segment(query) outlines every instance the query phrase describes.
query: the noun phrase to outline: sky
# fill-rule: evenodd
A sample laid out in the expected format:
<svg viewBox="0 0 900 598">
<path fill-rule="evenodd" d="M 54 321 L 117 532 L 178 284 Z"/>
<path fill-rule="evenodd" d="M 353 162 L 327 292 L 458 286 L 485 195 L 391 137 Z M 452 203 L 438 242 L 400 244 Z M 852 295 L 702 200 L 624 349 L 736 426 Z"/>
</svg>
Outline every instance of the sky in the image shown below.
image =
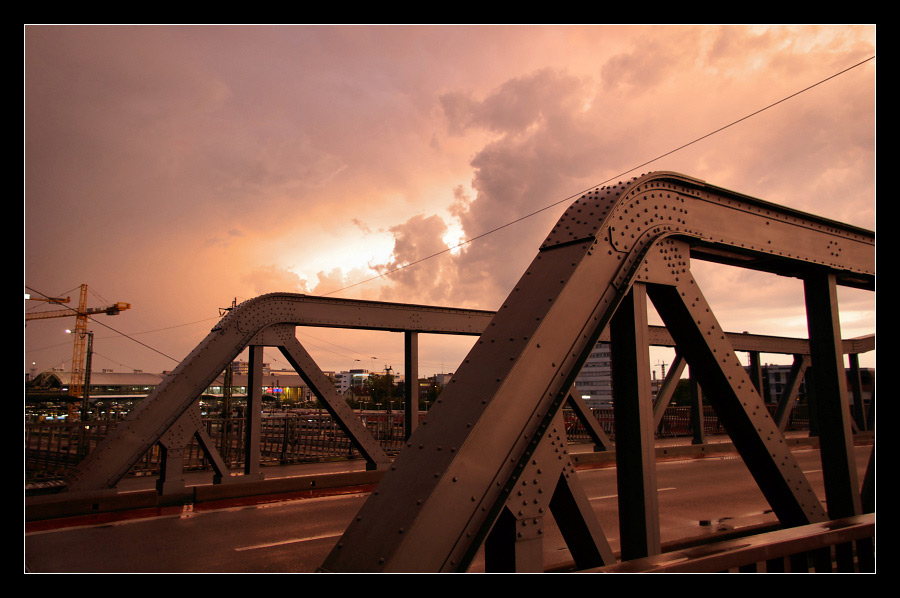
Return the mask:
<svg viewBox="0 0 900 598">
<path fill-rule="evenodd" d="M 219 319 L 219 309 L 271 291 L 497 310 L 569 202 L 585 189 L 660 169 L 679 172 L 727 189 L 874 231 L 876 214 L 875 149 L 875 26 L 24 26 L 24 282 L 31 294 L 78 298 L 78 285 L 88 284 L 91 308 L 126 301 L 132 308 L 114 317 L 100 316 L 88 326 L 94 333 L 93 371 L 170 371 L 202 340 Z M 800 281 L 695 263 L 694 274 L 725 330 L 807 337 Z M 403 335 L 301 328 L 297 336 L 323 369 L 403 370 Z M 71 317 L 30 321 L 24 328 L 25 372 L 72 366 Z M 474 341 L 471 337 L 422 336 L 420 376 L 454 371 Z M 875 332 L 875 293 L 840 289 L 842 335 L 849 338 Z M 867 62 L 677 152 L 672 151 L 862 62 Z M 265 358 L 273 367 L 288 367 L 283 357 L 268 349 Z M 650 359 L 656 369 L 672 355 L 655 350 Z M 26 313 L 48 309 L 45 303 L 25 300 Z M 861 356 L 862 366 L 875 367 L 875 351 Z M 397 268 L 434 254 L 439 256 L 389 274 Z M 784 357 L 765 355 L 764 362 L 789 363 Z"/>
</svg>

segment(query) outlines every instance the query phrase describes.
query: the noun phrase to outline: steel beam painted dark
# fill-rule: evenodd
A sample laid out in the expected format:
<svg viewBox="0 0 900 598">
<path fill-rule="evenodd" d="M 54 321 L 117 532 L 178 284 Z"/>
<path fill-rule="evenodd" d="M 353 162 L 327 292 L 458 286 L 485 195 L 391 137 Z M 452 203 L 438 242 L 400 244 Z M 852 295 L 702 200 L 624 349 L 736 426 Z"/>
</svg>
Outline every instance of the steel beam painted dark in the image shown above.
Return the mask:
<svg viewBox="0 0 900 598">
<path fill-rule="evenodd" d="M 752 384 L 761 397 L 765 398 L 763 383 L 763 374 L 761 360 L 759 351 L 749 351 L 749 373 Z"/>
<path fill-rule="evenodd" d="M 573 412 L 577 418 L 584 426 L 589 436 L 594 443 L 596 451 L 600 452 L 613 449 L 613 443 L 592 412 L 590 408 L 577 392 L 577 390 L 574 386 L 570 391 L 567 399 L 566 404 Z"/>
<path fill-rule="evenodd" d="M 807 375 L 807 384 L 813 388 L 814 410 L 819 437 L 828 514 L 833 519 L 853 516 L 861 513 L 858 479 L 853 455 L 849 405 L 846 389 L 846 377 L 843 359 L 840 349 L 841 343 L 835 276 L 827 272 L 815 272 L 807 275 L 804 280 L 804 292 L 806 303 L 812 365 L 811 376 Z"/>
<path fill-rule="evenodd" d="M 229 481 L 233 481 L 233 479 L 227 465 L 215 446 L 215 442 L 209 436 L 206 431 L 202 426 L 198 426 L 195 435 L 201 448 L 204 452 L 209 460 L 214 473 L 214 483 L 220 483 Z"/>
<path fill-rule="evenodd" d="M 868 430 L 874 430 L 875 424 L 875 386 L 873 386 L 871 394 L 869 407 L 867 411 L 866 417 L 867 427 Z"/>
<path fill-rule="evenodd" d="M 695 378 L 690 377 L 690 416 L 692 435 L 692 444 L 698 445 L 702 445 L 706 443 L 706 439 L 703 404 L 703 395 L 701 387 Z"/>
<path fill-rule="evenodd" d="M 862 389 L 862 385 L 858 354 L 851 353 L 848 357 L 850 367 L 848 373 L 853 410 L 853 417 L 859 430 L 866 430 L 867 423 L 865 415 L 865 410 Z"/>
<path fill-rule="evenodd" d="M 543 573 L 543 537 L 537 533 L 543 527 L 543 518 L 518 517 L 508 508 L 504 508 L 484 543 L 485 570 L 490 573 Z"/>
<path fill-rule="evenodd" d="M 779 430 L 784 431 L 789 420 L 791 412 L 796 404 L 800 388 L 810 364 L 810 358 L 806 355 L 796 354 L 794 359 L 776 408 L 775 420 Z"/>
<path fill-rule="evenodd" d="M 272 337 L 266 345 L 278 347 L 311 390 L 320 400 L 325 408 L 361 453 L 367 462 L 367 469 L 387 469 L 391 460 L 341 395 L 339 395 L 332 381 L 326 377 L 312 358 L 295 337 L 292 324 L 268 327 L 264 332 Z"/>
<path fill-rule="evenodd" d="M 284 293 L 274 293 L 249 300 L 232 309 L 153 392 L 67 476 L 67 486 L 69 491 L 92 490 L 114 487 L 129 470 L 197 401 L 199 397 L 254 338 L 268 327 L 281 324 L 393 331 L 417 331 L 444 334 L 479 335 L 489 321 L 494 312 L 379 302 L 314 297 Z"/>
<path fill-rule="evenodd" d="M 676 351 L 674 359 L 666 375 L 657 392 L 653 405 L 654 429 L 658 429 L 664 414 L 671 400 L 681 378 L 682 373 L 687 365 L 682 356 Z"/>
<path fill-rule="evenodd" d="M 546 527 L 555 521 L 578 568 L 586 568 L 614 562 L 614 557 L 589 501 L 576 476 L 574 466 L 566 452 L 567 440 L 561 410 L 554 418 L 547 433 L 522 469 L 518 483 L 511 487 L 506 504 L 485 541 L 485 567 L 487 572 L 542 572 L 544 568 L 543 555 L 543 541 Z"/>
<path fill-rule="evenodd" d="M 690 256 L 788 276 L 807 264 L 818 264 L 840 272 L 841 284 L 874 290 L 874 233 L 760 201 L 673 173 L 652 173 L 629 182 L 591 191 L 572 204 L 548 236 L 538 254 L 442 394 L 441 399 L 387 473 L 323 565 L 325 571 L 458 571 L 465 567 L 506 505 L 507 495 L 562 402 L 586 358 L 634 282 L 653 281 L 646 268 L 665 271 L 677 279 L 691 257 L 666 255 L 671 246 L 660 247 L 660 262 L 645 258 L 669 237 L 688 243 Z M 801 523 L 826 516 L 801 473 L 795 476 L 791 451 L 778 445 L 781 436 L 771 419 L 757 418 L 762 401 L 743 401 L 751 384 L 722 331 L 707 346 L 704 332 L 696 338 L 696 326 L 675 330 L 667 323 L 680 350 L 686 342 L 698 359 L 684 353 L 688 363 L 705 371 L 708 362 L 716 371 L 700 381 L 708 395 L 721 391 L 730 395 L 718 407 L 725 412 L 743 455 L 782 522 Z M 659 291 L 661 298 L 678 300 L 677 315 L 693 319 L 693 305 L 685 307 L 677 295 L 685 289 Z M 719 365 L 716 351 L 730 354 L 734 363 Z"/>
<path fill-rule="evenodd" d="M 792 277 L 814 266 L 827 270 L 837 284 L 874 290 L 874 233 L 777 206 L 674 173 L 654 173 L 585 194 L 566 211 L 501 309 L 493 316 L 483 313 L 472 316 L 416 306 L 395 307 L 371 302 L 332 302 L 290 295 L 265 296 L 236 307 L 111 440 L 99 448 L 72 480 L 75 488 L 112 485 L 190 406 L 228 362 L 261 331 L 280 324 L 365 328 L 398 331 L 428 332 L 443 327 L 457 334 L 482 334 L 425 421 L 420 425 L 322 567 L 336 571 L 464 571 L 509 502 L 590 352 L 634 283 L 645 283 L 681 354 L 701 374 L 699 380 L 775 512 L 786 525 L 797 525 L 825 515 L 796 465 L 734 352 L 738 348 L 719 327 L 689 274 L 689 259 L 703 259 Z M 644 327 L 640 344 L 654 342 Z M 307 357 L 289 350 L 298 364 Z"/>
<path fill-rule="evenodd" d="M 681 272 L 676 285 L 648 285 L 648 295 L 692 368 L 691 375 L 697 379 L 719 418 L 779 519 L 785 525 L 801 525 L 822 520 L 826 514 L 799 468 L 791 452 L 744 369 L 727 340 L 690 272 Z"/>
<path fill-rule="evenodd" d="M 211 438 L 207 434 L 200 415 L 199 405 L 196 405 L 181 416 L 159 439 L 160 455 L 160 474 L 156 484 L 157 490 L 161 495 L 175 495 L 184 493 L 186 489 L 185 478 L 183 469 L 186 453 L 192 440 L 196 440 L 212 466 L 215 480 L 219 483 L 230 481 L 227 467 Z"/>
<path fill-rule="evenodd" d="M 861 502 L 864 513 L 875 513 L 875 448 L 873 444 L 863 482 L 861 492 Z"/>
<path fill-rule="evenodd" d="M 616 439 L 616 466 L 618 489 L 618 510 L 622 560 L 629 560 L 654 555 L 660 552 L 659 514 L 654 432 L 651 395 L 646 292 L 644 285 L 639 283 L 633 286 L 631 291 L 616 311 L 610 326 L 613 389 Z"/>
<path fill-rule="evenodd" d="M 161 495 L 172 495 L 184 493 L 186 489 L 184 472 L 185 452 L 187 446 L 196 431 L 189 413 L 182 418 L 178 424 L 169 429 L 159 442 L 159 456 L 160 460 L 159 477 L 156 482 L 157 491 Z"/>
<path fill-rule="evenodd" d="M 485 566 L 487 572 L 543 572 L 543 541 L 546 526 L 555 521 L 578 568 L 582 569 L 612 563 L 615 559 L 590 503 L 575 474 L 574 466 L 566 452 L 567 443 L 562 415 L 559 411 L 546 434 L 524 468 L 518 482 L 510 491 L 506 504 L 485 541 Z"/>
<path fill-rule="evenodd" d="M 617 562 L 603 531 L 593 512 L 591 504 L 574 471 L 570 470 L 561 474 L 550 504 L 550 509 L 578 570 L 594 566 L 601 566 L 592 563 L 611 564 Z"/>
<path fill-rule="evenodd" d="M 246 409 L 245 414 L 245 455 L 243 472 L 245 476 L 251 476 L 262 477 L 260 470 L 261 464 L 261 449 L 260 444 L 261 436 L 262 398 L 263 355 L 263 347 L 258 345 L 251 345 L 249 349 L 249 366 Z"/>
<path fill-rule="evenodd" d="M 479 335 L 489 324 L 496 312 L 317 297 L 282 293 L 256 297 L 234 308 L 172 373 L 143 401 L 136 410 L 68 476 L 68 490 L 112 488 L 127 472 L 159 439 L 217 378 L 225 367 L 248 345 L 252 336 L 269 325 L 281 323 L 321 327 L 335 327 L 444 334 Z M 765 352 L 792 353 L 809 351 L 806 340 L 728 333 L 737 350 L 759 349 Z M 874 349 L 874 335 L 844 341 L 844 352 L 864 352 Z M 650 326 L 651 344 L 665 346 L 674 344 L 668 332 L 662 327 Z M 869 413 L 871 419 L 874 415 L 874 401 Z"/>
<path fill-rule="evenodd" d="M 418 412 L 419 398 L 419 389 L 418 380 L 419 373 L 418 332 L 405 331 L 404 336 L 404 347 L 405 363 L 404 367 L 405 381 L 405 391 L 406 399 L 404 419 L 404 439 L 409 439 L 419 422 Z"/>
</svg>

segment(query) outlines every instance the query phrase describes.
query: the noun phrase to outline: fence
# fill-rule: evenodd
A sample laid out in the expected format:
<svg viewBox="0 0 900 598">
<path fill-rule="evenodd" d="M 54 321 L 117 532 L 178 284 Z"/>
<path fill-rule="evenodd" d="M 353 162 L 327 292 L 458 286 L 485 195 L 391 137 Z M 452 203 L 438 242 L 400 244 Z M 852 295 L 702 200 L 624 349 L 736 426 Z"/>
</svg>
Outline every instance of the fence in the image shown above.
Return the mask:
<svg viewBox="0 0 900 598">
<path fill-rule="evenodd" d="M 279 465 L 360 458 L 360 454 L 330 415 L 320 409 L 291 413 L 268 414 L 261 419 L 261 465 Z M 115 421 L 101 420 L 82 424 L 78 422 L 55 422 L 25 423 L 25 485 L 61 480 L 69 468 L 76 466 L 116 425 Z M 208 435 L 215 441 L 217 449 L 229 468 L 236 469 L 243 467 L 245 431 L 245 418 L 208 418 L 203 420 Z M 404 443 L 403 412 L 364 411 L 359 413 L 361 420 L 388 454 L 396 455 Z M 691 436 L 690 407 L 671 407 L 666 410 L 657 432 L 657 437 Z M 155 446 L 132 469 L 129 475 L 136 476 L 157 474 L 159 470 L 159 451 Z M 565 411 L 566 430 L 570 443 L 588 442 L 590 438 L 584 427 L 571 412 Z M 187 470 L 201 470 L 209 467 L 208 460 L 196 440 L 191 443 L 185 460 Z M 611 439 L 615 438 L 613 414 L 611 410 L 594 410 L 594 415 Z M 707 434 L 719 434 L 723 431 L 712 409 L 704 407 L 704 429 Z M 789 429 L 807 429 L 808 423 L 804 411 L 798 408 L 789 425 Z"/>
</svg>

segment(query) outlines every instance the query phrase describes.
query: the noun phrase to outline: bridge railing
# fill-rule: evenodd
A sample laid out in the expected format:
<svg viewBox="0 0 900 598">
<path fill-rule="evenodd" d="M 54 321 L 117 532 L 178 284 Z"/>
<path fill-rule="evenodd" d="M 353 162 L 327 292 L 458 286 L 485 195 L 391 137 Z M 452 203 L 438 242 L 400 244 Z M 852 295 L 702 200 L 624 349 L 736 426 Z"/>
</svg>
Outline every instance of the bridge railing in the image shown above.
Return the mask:
<svg viewBox="0 0 900 598">
<path fill-rule="evenodd" d="M 858 516 L 737 537 L 706 544 L 668 551 L 654 556 L 616 563 L 590 570 L 594 572 L 660 572 L 667 573 L 742 572 L 788 572 L 792 573 L 813 572 L 875 572 L 874 552 L 875 514 L 866 514 Z"/>
<path fill-rule="evenodd" d="M 655 434 L 657 438 L 669 438 L 688 437 L 693 434 L 691 423 L 691 408 L 684 406 L 671 406 L 666 409 Z M 566 432 L 570 442 L 590 442 L 590 435 L 583 424 L 570 411 L 565 411 Z M 784 430 L 788 431 L 809 430 L 809 422 L 808 411 L 805 405 L 794 407 Z M 704 434 L 712 435 L 725 434 L 725 430 L 711 406 L 704 406 L 703 413 Z M 614 441 L 615 433 L 613 409 L 594 409 L 593 414 L 609 437 Z M 777 405 L 767 405 L 770 415 L 774 416 Z"/>
<path fill-rule="evenodd" d="M 311 410 L 307 412 L 272 414 L 261 419 L 261 465 L 283 465 L 362 457 L 335 421 L 326 411 Z M 114 421 L 100 420 L 84 424 L 77 422 L 53 422 L 25 423 L 25 463 L 26 485 L 62 479 L 67 469 L 76 466 L 118 423 Z M 203 419 L 206 434 L 215 441 L 218 451 L 229 468 L 237 469 L 243 466 L 246 419 L 241 417 L 225 418 Z M 397 455 L 404 443 L 404 416 L 403 412 L 365 411 L 360 413 L 361 420 L 388 454 Z M 691 436 L 690 407 L 668 407 L 657 431 L 657 438 Z M 153 475 L 159 473 L 160 457 L 158 448 L 154 447 L 131 469 L 130 476 Z M 571 443 L 590 442 L 590 434 L 572 412 L 565 411 L 567 435 Z M 185 460 L 185 469 L 194 471 L 208 469 L 211 464 L 195 439 L 190 445 Z M 611 439 L 615 438 L 612 410 L 597 409 L 592 413 Z M 722 427 L 711 408 L 705 407 L 704 426 L 706 434 L 722 434 Z M 798 408 L 789 429 L 808 429 L 808 423 L 803 409 Z"/>
</svg>

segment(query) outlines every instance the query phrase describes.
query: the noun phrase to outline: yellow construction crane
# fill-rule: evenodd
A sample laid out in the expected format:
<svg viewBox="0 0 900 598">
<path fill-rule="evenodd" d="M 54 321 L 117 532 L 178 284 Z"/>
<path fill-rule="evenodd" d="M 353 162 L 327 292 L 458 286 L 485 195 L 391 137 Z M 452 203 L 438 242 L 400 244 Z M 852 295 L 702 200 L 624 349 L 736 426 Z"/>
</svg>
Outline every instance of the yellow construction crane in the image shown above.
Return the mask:
<svg viewBox="0 0 900 598">
<path fill-rule="evenodd" d="M 31 313 L 25 316 L 26 321 L 38 319 L 65 317 L 76 317 L 76 323 L 74 331 L 74 343 L 72 365 L 72 379 L 69 386 L 69 395 L 75 397 L 81 397 L 84 385 L 86 347 L 88 341 L 87 322 L 89 316 L 100 314 L 116 315 L 132 306 L 128 303 L 118 302 L 105 307 L 87 308 L 87 285 L 83 283 L 80 287 L 79 303 L 77 308 Z M 35 298 L 29 297 L 29 299 L 46 301 L 59 304 L 70 302 L 70 297 L 62 298 Z"/>
</svg>

